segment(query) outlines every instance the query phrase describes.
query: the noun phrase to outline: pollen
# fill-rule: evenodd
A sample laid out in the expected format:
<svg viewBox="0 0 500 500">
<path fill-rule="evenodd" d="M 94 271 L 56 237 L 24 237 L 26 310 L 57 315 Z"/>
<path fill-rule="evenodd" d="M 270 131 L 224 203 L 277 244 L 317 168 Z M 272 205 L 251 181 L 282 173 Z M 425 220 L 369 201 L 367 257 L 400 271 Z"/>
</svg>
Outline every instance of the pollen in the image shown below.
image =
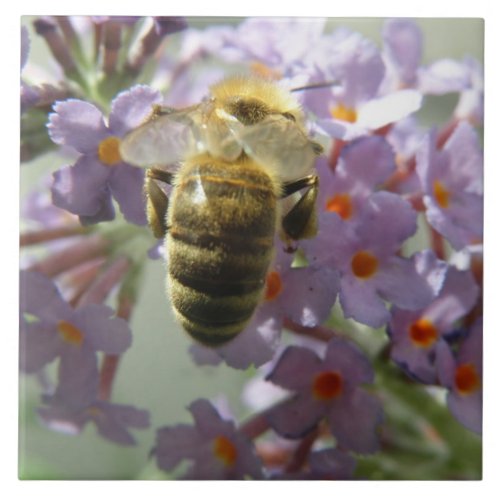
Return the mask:
<svg viewBox="0 0 500 500">
<path fill-rule="evenodd" d="M 378 260 L 371 252 L 367 251 L 359 251 L 352 257 L 351 264 L 352 270 L 355 276 L 359 278 L 366 279 L 371 277 L 377 272 L 378 268 Z"/>
<path fill-rule="evenodd" d="M 237 457 L 237 451 L 234 445 L 227 437 L 223 436 L 219 436 L 214 439 L 213 444 L 213 452 L 215 456 L 219 459 L 227 466 L 231 466 L 235 464 Z"/>
<path fill-rule="evenodd" d="M 437 339 L 438 335 L 438 331 L 434 325 L 429 319 L 425 318 L 421 318 L 416 321 L 410 325 L 409 330 L 409 335 L 411 340 L 415 346 L 420 347 L 427 348 L 434 344 Z"/>
<path fill-rule="evenodd" d="M 76 327 L 72 324 L 66 321 L 62 320 L 57 324 L 59 334 L 64 341 L 75 345 L 79 346 L 83 343 L 84 334 Z"/>
<path fill-rule="evenodd" d="M 325 209 L 330 212 L 334 212 L 338 214 L 341 218 L 345 220 L 351 217 L 353 212 L 353 208 L 351 198 L 349 194 L 345 193 L 339 193 L 327 199 Z"/>
<path fill-rule="evenodd" d="M 265 300 L 274 300 L 281 292 L 283 287 L 281 278 L 278 272 L 272 271 L 267 275 L 266 279 Z"/>
<path fill-rule="evenodd" d="M 103 164 L 111 166 L 116 164 L 122 161 L 119 149 L 120 145 L 120 139 L 115 136 L 111 136 L 101 141 L 98 147 L 98 155 L 99 159 Z"/>
<path fill-rule="evenodd" d="M 336 119 L 352 123 L 356 122 L 357 118 L 357 113 L 355 109 L 350 107 L 345 106 L 341 104 L 339 104 L 331 110 L 331 115 Z"/>
<path fill-rule="evenodd" d="M 465 363 L 458 366 L 455 371 L 455 384 L 459 392 L 463 395 L 468 395 L 476 391 L 480 386 L 480 378 L 476 370 L 475 366 L 471 363 Z"/>
<path fill-rule="evenodd" d="M 433 186 L 434 196 L 438 204 L 442 208 L 446 208 L 449 206 L 450 198 L 450 193 L 439 180 L 434 180 Z"/>
<path fill-rule="evenodd" d="M 330 400 L 340 395 L 343 389 L 343 378 L 338 372 L 332 371 L 318 373 L 313 382 L 313 394 L 315 398 L 324 401 Z"/>
</svg>

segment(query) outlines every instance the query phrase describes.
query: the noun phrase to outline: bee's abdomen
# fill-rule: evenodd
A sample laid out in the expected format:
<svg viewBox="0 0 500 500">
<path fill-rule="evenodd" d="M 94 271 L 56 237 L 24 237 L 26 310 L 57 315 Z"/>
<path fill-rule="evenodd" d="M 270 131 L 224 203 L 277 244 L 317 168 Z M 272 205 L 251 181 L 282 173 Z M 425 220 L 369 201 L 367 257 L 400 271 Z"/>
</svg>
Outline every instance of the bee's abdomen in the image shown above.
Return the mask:
<svg viewBox="0 0 500 500">
<path fill-rule="evenodd" d="M 168 256 L 170 292 L 173 307 L 184 328 L 198 341 L 213 346 L 227 342 L 244 329 L 261 298 L 267 272 L 272 259 L 276 217 L 276 197 L 272 181 L 267 174 L 255 166 L 244 164 L 230 164 L 218 162 L 206 156 L 190 162 L 182 168 L 176 182 L 168 217 Z"/>
</svg>

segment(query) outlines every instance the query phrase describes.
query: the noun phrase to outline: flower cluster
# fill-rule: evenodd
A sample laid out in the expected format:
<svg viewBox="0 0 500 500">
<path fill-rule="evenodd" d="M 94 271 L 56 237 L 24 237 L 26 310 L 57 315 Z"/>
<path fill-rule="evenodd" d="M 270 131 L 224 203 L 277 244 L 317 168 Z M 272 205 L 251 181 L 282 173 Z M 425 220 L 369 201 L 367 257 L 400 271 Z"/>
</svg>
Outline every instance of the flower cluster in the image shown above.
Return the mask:
<svg viewBox="0 0 500 500">
<path fill-rule="evenodd" d="M 163 257 L 163 242 L 157 242 L 148 228 L 144 170 L 126 162 L 120 148 L 124 137 L 161 108 L 192 106 L 204 98 L 211 83 L 233 74 L 257 75 L 293 92 L 302 106 L 310 135 L 325 148 L 313 167 L 320 180 L 316 206 L 317 235 L 291 243 L 277 233 L 262 299 L 248 325 L 234 340 L 213 349 L 193 343 L 189 348 L 193 370 L 238 369 L 248 377 L 242 400 L 251 416 L 231 415 L 203 393 L 188 407 L 195 425 L 168 422 L 147 445 L 158 469 L 169 476 L 187 479 L 350 479 L 358 477 L 393 477 L 390 460 L 404 453 L 436 454 L 436 441 L 451 449 L 437 470 L 424 469 L 429 478 L 465 477 L 479 465 L 467 462 L 477 449 L 482 426 L 482 292 L 483 158 L 481 142 L 483 111 L 482 64 L 469 56 L 461 60 L 441 59 L 424 66 L 422 56 L 426 41 L 417 21 L 391 18 L 383 23 L 381 48 L 363 35 L 346 28 L 331 30 L 327 19 L 248 18 L 236 24 L 213 25 L 199 29 L 193 20 L 177 18 L 73 17 L 40 17 L 21 29 L 21 157 L 24 162 L 51 153 L 51 169 L 23 202 L 22 269 L 20 276 L 20 370 L 41 382 L 40 421 L 54 431 L 78 434 L 92 421 L 101 437 L 120 445 L 137 444 L 130 430 L 150 428 L 150 411 L 110 401 L 121 357 L 133 347 L 130 319 L 141 293 L 148 257 Z M 427 127 L 421 117 L 428 98 L 456 94 L 456 107 L 440 120 L 445 124 Z M 30 46 L 43 38 L 53 58 L 53 79 L 33 61 Z M 468 436 L 469 458 L 452 456 L 464 427 L 472 431 Z M 401 417 L 405 407 L 416 407 L 415 423 Z M 407 451 L 404 444 L 416 441 L 419 449 Z M 171 189 L 160 187 L 161 197 Z M 404 470 L 394 478 L 406 479 Z"/>
</svg>

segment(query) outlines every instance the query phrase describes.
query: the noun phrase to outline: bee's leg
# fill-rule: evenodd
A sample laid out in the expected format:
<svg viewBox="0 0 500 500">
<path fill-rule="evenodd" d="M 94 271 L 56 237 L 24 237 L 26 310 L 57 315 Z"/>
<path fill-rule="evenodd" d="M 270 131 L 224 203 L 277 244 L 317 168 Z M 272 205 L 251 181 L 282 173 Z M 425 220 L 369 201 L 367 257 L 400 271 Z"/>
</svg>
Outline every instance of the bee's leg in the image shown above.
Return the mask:
<svg viewBox="0 0 500 500">
<path fill-rule="evenodd" d="M 146 171 L 146 176 L 144 189 L 147 197 L 147 215 L 148 223 L 152 230 L 155 238 L 163 238 L 167 232 L 166 215 L 168 207 L 168 197 L 159 186 L 157 181 L 159 181 L 171 184 L 172 180 L 172 174 L 161 169 L 151 168 Z"/>
<path fill-rule="evenodd" d="M 299 200 L 282 219 L 282 228 L 285 238 L 289 240 L 295 240 L 311 238 L 316 235 L 317 231 L 316 201 L 318 193 L 318 177 L 315 175 L 310 175 L 299 180 L 283 184 L 283 189 L 282 198 L 286 197 L 304 188 L 307 188 Z"/>
<path fill-rule="evenodd" d="M 173 174 L 164 170 L 157 168 L 152 167 L 147 170 L 147 177 L 163 182 L 170 185 L 172 184 L 173 176 Z"/>
</svg>

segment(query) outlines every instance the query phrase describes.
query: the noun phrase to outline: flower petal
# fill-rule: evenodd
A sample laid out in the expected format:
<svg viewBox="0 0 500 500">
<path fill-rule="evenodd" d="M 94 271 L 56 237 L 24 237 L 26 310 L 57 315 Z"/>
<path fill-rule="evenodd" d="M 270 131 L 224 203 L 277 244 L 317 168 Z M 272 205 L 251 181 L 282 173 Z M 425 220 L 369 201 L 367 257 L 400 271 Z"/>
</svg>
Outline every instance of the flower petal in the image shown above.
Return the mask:
<svg viewBox="0 0 500 500">
<path fill-rule="evenodd" d="M 358 109 L 357 125 L 368 129 L 375 130 L 391 123 L 394 123 L 419 110 L 422 103 L 422 94 L 416 90 L 404 89 L 367 102 Z"/>
<path fill-rule="evenodd" d="M 329 316 L 332 308 L 336 300 L 340 285 L 338 272 L 330 268 L 308 266 L 310 267 L 291 269 L 286 275 L 286 284 L 279 301 L 282 303 L 285 316 L 302 325 L 308 327 L 314 327 L 324 322 Z"/>
<path fill-rule="evenodd" d="M 336 437 L 339 447 L 351 450 L 360 453 L 375 453 L 379 448 L 379 441 L 377 433 L 377 427 L 382 423 L 383 417 L 382 405 L 378 399 L 362 390 L 358 389 L 350 394 L 348 398 L 343 398 L 331 407 L 328 417 L 332 434 Z"/>
<path fill-rule="evenodd" d="M 455 92 L 459 92 L 467 88 L 469 81 L 467 66 L 460 62 L 450 59 L 442 59 L 433 63 L 427 67 L 419 69 L 419 87 L 424 94 L 439 95 Z"/>
<path fill-rule="evenodd" d="M 111 132 L 115 135 L 120 137 L 124 135 L 129 131 L 141 125 L 151 114 L 153 109 L 153 105 L 161 103 L 161 94 L 157 91 L 145 85 L 138 85 L 128 90 L 120 93 L 111 103 L 111 109 L 109 117 L 109 127 Z"/>
<path fill-rule="evenodd" d="M 52 188 L 53 203 L 58 207 L 67 210 L 72 213 L 84 216 L 92 216 L 99 212 L 110 196 L 107 184 L 111 171 L 109 167 L 105 167 L 92 156 L 81 156 L 74 165 L 62 168 L 53 173 L 54 181 Z"/>
<path fill-rule="evenodd" d="M 309 349 L 297 346 L 288 346 L 282 354 L 278 361 L 266 379 L 284 388 L 296 391 L 303 390 L 309 386 L 314 375 L 322 365 L 322 361 L 314 352 Z"/>
<path fill-rule="evenodd" d="M 438 298 L 426 309 L 426 315 L 435 320 L 443 330 L 448 330 L 452 328 L 454 322 L 469 312 L 476 302 L 479 295 L 479 288 L 474 279 L 470 271 L 460 271 L 453 266 L 449 266 L 444 283 Z"/>
<path fill-rule="evenodd" d="M 114 312 L 110 307 L 98 304 L 90 304 L 80 309 L 77 309 L 74 314 L 74 320 L 75 326 L 81 330 L 92 349 L 105 352 L 106 354 L 117 355 L 122 353 L 129 348 L 132 342 L 132 337 L 129 325 L 124 319 L 118 317 L 114 317 Z"/>
<path fill-rule="evenodd" d="M 40 320 L 45 320 L 51 322 L 64 319 L 71 314 L 72 309 L 63 299 L 59 291 L 50 278 L 40 273 L 33 271 L 20 271 L 20 314 L 27 313 L 34 316 Z"/>
<path fill-rule="evenodd" d="M 313 429 L 324 415 L 325 412 L 324 405 L 313 400 L 312 397 L 299 394 L 295 398 L 286 401 L 271 409 L 266 416 L 271 427 L 280 435 L 286 438 L 293 439 L 301 438 Z"/>
<path fill-rule="evenodd" d="M 402 309 L 416 310 L 424 308 L 436 297 L 435 290 L 427 281 L 424 277 L 417 272 L 414 261 L 395 256 L 388 259 L 373 280 L 377 289 L 381 294 L 383 298 L 391 302 Z"/>
<path fill-rule="evenodd" d="M 450 411 L 457 420 L 465 427 L 478 434 L 482 434 L 482 395 L 481 391 L 479 391 L 467 396 L 461 396 L 455 392 L 451 392 L 448 394 L 447 401 Z"/>
<path fill-rule="evenodd" d="M 197 399 L 189 405 L 189 410 L 191 413 L 195 422 L 195 425 L 199 433 L 206 438 L 211 438 L 220 435 L 225 435 L 233 433 L 235 430 L 234 422 L 222 419 L 215 407 L 207 400 L 203 399 Z"/>
<path fill-rule="evenodd" d="M 109 185 L 113 198 L 118 202 L 121 211 L 128 222 L 139 225 L 144 225 L 147 223 L 146 210 L 146 202 L 144 194 L 144 171 L 138 168 L 130 166 L 126 164 L 121 164 L 114 168 L 109 180 Z"/>
<path fill-rule="evenodd" d="M 97 428 L 100 435 L 114 442 L 124 445 L 135 445 L 136 441 L 132 434 L 129 432 L 128 427 L 144 429 L 149 427 L 149 412 L 138 409 L 132 406 L 112 404 L 105 402 L 99 402 L 95 408 L 96 410 L 92 415 Z"/>
<path fill-rule="evenodd" d="M 257 313 L 249 325 L 229 343 L 218 348 L 216 350 L 220 357 L 225 361 L 227 365 L 237 369 L 246 369 L 252 365 L 258 367 L 271 360 L 277 348 L 279 338 L 281 331 L 281 321 L 277 318 L 266 315 L 264 306 Z"/>
<path fill-rule="evenodd" d="M 29 323 L 25 321 L 21 321 L 20 328 L 19 346 L 20 360 L 20 369 L 25 372 L 30 374 L 38 372 L 46 365 L 51 362 L 58 356 L 61 346 L 61 342 L 55 331 L 55 327 L 54 323 L 41 322 Z"/>
<path fill-rule="evenodd" d="M 375 328 L 381 327 L 389 320 L 390 316 L 388 311 L 382 299 L 378 296 L 372 283 L 362 281 L 352 276 L 344 276 L 341 281 L 340 302 L 345 317 L 354 319 L 359 322 Z"/>
<path fill-rule="evenodd" d="M 73 412 L 83 410 L 92 404 L 97 398 L 97 393 L 99 382 L 99 376 L 97 364 L 97 356 L 90 348 L 82 344 L 81 346 L 67 345 L 62 353 L 58 371 L 58 384 L 54 396 L 54 403 Z"/>
<path fill-rule="evenodd" d="M 372 250 L 378 257 L 386 255 L 391 255 L 398 251 L 404 241 L 415 233 L 417 229 L 417 215 L 409 203 L 396 194 L 382 191 L 373 194 L 366 203 L 362 210 L 361 219 L 357 230 L 360 240 L 366 248 Z"/>
<path fill-rule="evenodd" d="M 68 99 L 70 100 L 57 102 L 54 106 L 54 113 L 49 115 L 49 121 L 47 126 L 50 137 L 56 144 L 74 147 L 79 153 L 89 153 L 96 152 L 99 142 L 108 134 L 101 111 L 94 105 L 84 101 L 73 99 Z"/>
<path fill-rule="evenodd" d="M 384 47 L 385 51 L 393 65 L 395 66 L 401 81 L 409 85 L 414 83 L 422 55 L 422 33 L 415 21 L 406 19 L 391 19 L 384 22 L 383 33 Z"/>
<path fill-rule="evenodd" d="M 182 460 L 196 457 L 198 450 L 203 443 L 203 439 L 193 426 L 182 424 L 170 427 L 164 427 L 157 430 L 156 437 L 156 445 L 154 451 L 158 466 L 161 470 L 169 471 L 175 468 Z"/>
<path fill-rule="evenodd" d="M 327 349 L 325 356 L 323 369 L 329 369 L 337 371 L 341 373 L 343 379 L 348 380 L 350 384 L 355 385 L 366 383 L 372 383 L 374 378 L 374 373 L 370 362 L 363 352 L 353 343 L 340 339 L 334 338 L 328 342 Z"/>
<path fill-rule="evenodd" d="M 382 183 L 394 172 L 396 168 L 394 151 L 387 141 L 382 136 L 368 136 L 353 141 L 342 148 L 339 158 L 337 168 L 338 175 L 341 172 L 357 181 L 357 183 L 362 182 L 371 190 Z"/>
</svg>

